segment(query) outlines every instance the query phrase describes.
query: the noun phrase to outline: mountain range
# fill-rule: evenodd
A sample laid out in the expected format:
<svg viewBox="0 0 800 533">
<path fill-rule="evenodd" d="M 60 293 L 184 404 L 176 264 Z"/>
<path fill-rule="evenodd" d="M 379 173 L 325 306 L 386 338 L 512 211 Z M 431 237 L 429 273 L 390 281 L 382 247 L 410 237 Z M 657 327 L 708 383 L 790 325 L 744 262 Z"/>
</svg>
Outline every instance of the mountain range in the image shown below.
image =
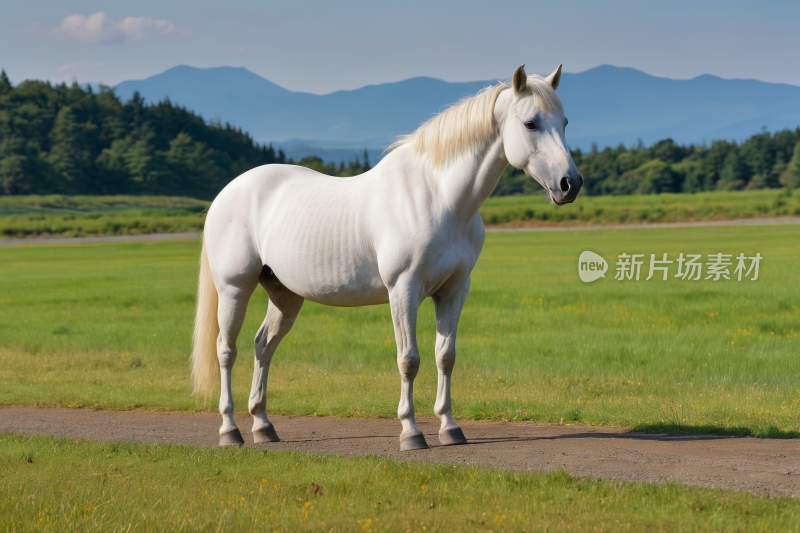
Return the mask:
<svg viewBox="0 0 800 533">
<path fill-rule="evenodd" d="M 399 135 L 411 132 L 420 124 L 447 106 L 498 81 L 452 82 L 426 77 L 420 77 L 321 95 L 290 91 L 241 67 L 196 68 L 188 66 L 178 66 L 143 80 L 124 81 L 114 87 L 120 98 L 129 99 L 136 90 L 148 101 L 169 100 L 202 115 L 206 120 L 232 123 L 248 132 L 258 141 L 283 147 L 289 156 L 299 157 L 316 152 L 328 160 L 347 160 L 358 149 L 370 148 L 371 155 L 376 154 Z M 634 144 L 640 140 L 648 144 L 667 138 L 686 144 L 709 142 L 717 139 L 742 140 L 762 130 L 794 129 L 800 125 L 800 87 L 752 80 L 724 79 L 708 74 L 688 80 L 677 80 L 652 76 L 634 69 L 604 65 L 579 73 L 563 73 L 559 91 L 570 123 L 566 136 L 570 146 L 586 150 L 595 142 L 599 147 Z"/>
</svg>

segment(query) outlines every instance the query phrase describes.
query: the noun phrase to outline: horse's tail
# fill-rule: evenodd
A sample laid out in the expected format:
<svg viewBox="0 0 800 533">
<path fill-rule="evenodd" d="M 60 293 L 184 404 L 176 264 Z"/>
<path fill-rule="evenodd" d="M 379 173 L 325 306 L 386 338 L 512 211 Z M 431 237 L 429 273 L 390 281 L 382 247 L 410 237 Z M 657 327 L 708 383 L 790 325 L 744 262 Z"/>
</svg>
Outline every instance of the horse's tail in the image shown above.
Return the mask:
<svg viewBox="0 0 800 533">
<path fill-rule="evenodd" d="M 203 236 L 200 263 L 196 308 L 196 315 L 193 334 L 193 348 L 191 356 L 192 378 L 194 394 L 209 397 L 215 385 L 219 381 L 219 374 L 220 370 L 216 345 L 220 329 L 218 321 L 218 294 L 211 275 L 205 241 Z"/>
</svg>

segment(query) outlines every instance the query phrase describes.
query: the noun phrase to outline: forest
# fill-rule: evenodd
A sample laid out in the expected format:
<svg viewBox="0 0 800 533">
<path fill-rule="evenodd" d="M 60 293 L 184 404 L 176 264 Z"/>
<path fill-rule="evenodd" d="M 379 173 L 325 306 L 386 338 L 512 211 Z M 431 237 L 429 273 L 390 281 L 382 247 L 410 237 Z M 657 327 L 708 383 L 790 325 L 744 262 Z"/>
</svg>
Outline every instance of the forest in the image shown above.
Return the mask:
<svg viewBox="0 0 800 533">
<path fill-rule="evenodd" d="M 13 87 L 4 71 L 0 72 L 0 195 L 57 194 L 111 195 L 116 194 L 143 194 L 176 195 L 210 199 L 234 177 L 258 165 L 290 162 L 282 151 L 255 142 L 247 133 L 231 125 L 208 121 L 168 100 L 148 104 L 138 94 L 124 103 L 110 89 L 102 87 L 99 91 L 73 84 L 26 81 Z M 636 146 L 572 151 L 573 158 L 585 179 L 584 195 L 626 195 L 790 187 L 800 189 L 800 127 L 792 131 L 759 132 L 740 144 L 719 139 L 710 144 L 681 146 L 668 139 L 647 147 L 640 143 Z M 332 164 L 312 156 L 295 163 L 324 173 L 344 177 L 368 171 L 371 166 L 365 152 L 363 160 Z M 541 189 L 538 184 L 511 166 L 505 172 L 493 196 L 534 194 Z"/>
<path fill-rule="evenodd" d="M 168 101 L 147 105 L 139 95 L 123 104 L 109 88 L 94 92 L 75 83 L 54 85 L 39 81 L 26 81 L 13 88 L 4 70 L 0 75 L 0 189 L 7 195 L 34 194 L 161 194 L 211 198 L 234 177 L 255 166 L 285 161 L 284 153 L 256 143 L 247 134 L 228 124 L 208 124 L 200 117 Z"/>
</svg>

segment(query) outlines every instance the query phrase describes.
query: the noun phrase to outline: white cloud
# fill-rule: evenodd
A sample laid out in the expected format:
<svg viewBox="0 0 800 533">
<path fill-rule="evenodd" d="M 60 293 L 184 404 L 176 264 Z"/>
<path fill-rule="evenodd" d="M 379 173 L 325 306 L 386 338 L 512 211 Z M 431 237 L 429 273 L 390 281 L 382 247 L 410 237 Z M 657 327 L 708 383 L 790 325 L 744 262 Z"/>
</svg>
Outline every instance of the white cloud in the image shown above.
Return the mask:
<svg viewBox="0 0 800 533">
<path fill-rule="evenodd" d="M 57 69 L 56 72 L 59 73 L 69 70 L 79 68 L 104 67 L 109 65 L 111 63 L 103 62 L 91 62 L 84 60 L 73 63 L 65 64 Z"/>
<path fill-rule="evenodd" d="M 155 37 L 169 35 L 189 35 L 188 31 L 180 31 L 172 22 L 162 19 L 154 19 L 143 17 L 127 17 L 120 21 L 114 20 L 103 12 L 98 12 L 88 16 L 74 14 L 66 17 L 59 26 L 54 29 L 53 33 L 61 39 L 74 41 L 86 44 L 112 44 L 139 41 Z"/>
</svg>

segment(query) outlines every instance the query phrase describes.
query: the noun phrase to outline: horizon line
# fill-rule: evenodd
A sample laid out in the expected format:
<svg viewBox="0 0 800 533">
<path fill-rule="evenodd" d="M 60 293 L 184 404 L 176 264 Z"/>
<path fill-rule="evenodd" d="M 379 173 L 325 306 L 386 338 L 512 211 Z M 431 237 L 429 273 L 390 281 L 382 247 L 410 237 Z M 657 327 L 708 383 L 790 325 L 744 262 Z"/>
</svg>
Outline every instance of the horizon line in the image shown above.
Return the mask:
<svg viewBox="0 0 800 533">
<path fill-rule="evenodd" d="M 112 89 L 124 83 L 141 82 L 154 78 L 172 70 L 182 67 L 195 70 L 203 70 L 230 69 L 243 70 L 260 78 L 287 92 L 299 94 L 311 94 L 317 96 L 324 96 L 341 92 L 352 92 L 371 87 L 396 84 L 418 79 L 428 79 L 451 84 L 463 84 L 489 82 L 494 83 L 501 80 L 479 80 L 453 81 L 426 75 L 420 75 L 393 81 L 370 83 L 351 89 L 339 89 L 324 93 L 313 93 L 305 91 L 293 91 L 244 66 L 221 65 L 210 67 L 197 67 L 187 64 L 178 64 L 144 78 L 126 79 L 113 85 L 98 81 L 78 82 L 78 85 L 98 87 L 102 85 Z M 705 77 L 710 77 L 726 81 L 752 81 L 772 85 L 777 85 L 800 88 L 800 86 L 781 82 L 770 82 L 755 78 L 726 78 L 713 74 L 708 73 L 700 74 L 691 78 L 672 78 L 649 73 L 638 68 L 626 66 L 620 66 L 609 63 L 602 64 L 577 72 L 564 71 L 564 74 L 579 75 L 601 68 L 608 67 L 619 70 L 631 70 L 653 78 L 672 81 L 692 81 Z M 66 81 L 56 81 L 49 79 L 40 79 L 28 78 L 12 85 L 16 86 L 27 81 L 45 81 L 57 85 L 71 83 Z M 77 76 L 73 76 L 72 82 L 78 81 Z M 0 67 L 0 69 L 8 74 L 4 67 Z"/>
</svg>

